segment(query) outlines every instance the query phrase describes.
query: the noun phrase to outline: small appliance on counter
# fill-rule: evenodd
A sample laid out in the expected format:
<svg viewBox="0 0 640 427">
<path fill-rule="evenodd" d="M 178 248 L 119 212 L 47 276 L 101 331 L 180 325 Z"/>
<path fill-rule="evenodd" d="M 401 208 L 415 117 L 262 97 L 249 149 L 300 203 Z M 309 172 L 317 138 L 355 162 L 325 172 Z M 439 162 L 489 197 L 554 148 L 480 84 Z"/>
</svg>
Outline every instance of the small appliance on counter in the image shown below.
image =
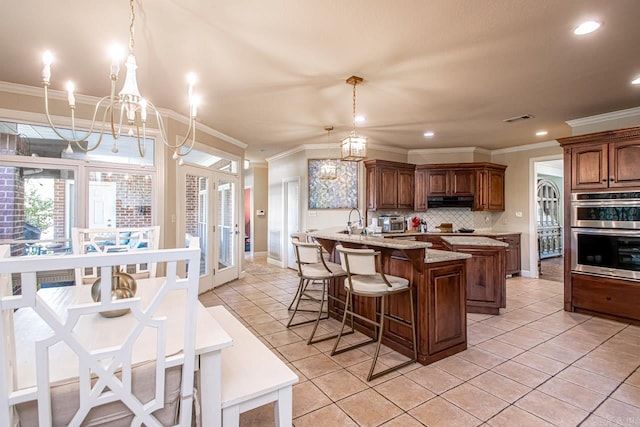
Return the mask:
<svg viewBox="0 0 640 427">
<path fill-rule="evenodd" d="M 404 217 L 400 216 L 380 216 L 379 221 L 382 225 L 382 233 L 403 233 L 405 230 L 405 221 Z"/>
<path fill-rule="evenodd" d="M 442 223 L 438 226 L 435 227 L 441 231 L 439 232 L 446 233 L 453 233 L 453 227 L 452 223 Z"/>
</svg>

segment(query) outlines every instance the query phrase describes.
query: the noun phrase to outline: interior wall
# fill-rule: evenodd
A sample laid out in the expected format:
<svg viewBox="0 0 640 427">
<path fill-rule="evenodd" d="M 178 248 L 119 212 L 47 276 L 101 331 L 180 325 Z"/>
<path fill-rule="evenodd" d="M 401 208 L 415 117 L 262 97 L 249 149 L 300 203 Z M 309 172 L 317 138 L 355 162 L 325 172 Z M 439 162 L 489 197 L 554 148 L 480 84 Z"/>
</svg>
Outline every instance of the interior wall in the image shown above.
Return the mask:
<svg viewBox="0 0 640 427">
<path fill-rule="evenodd" d="M 525 277 L 533 274 L 530 269 L 531 263 L 530 245 L 532 241 L 530 233 L 530 219 L 535 217 L 536 206 L 531 204 L 531 199 L 530 195 L 536 185 L 531 180 L 531 159 L 553 157 L 562 158 L 562 150 L 559 144 L 547 147 L 533 146 L 530 150 L 525 146 L 516 149 L 496 150 L 492 156 L 491 161 L 498 164 L 506 165 L 505 176 L 505 211 L 501 213 L 495 213 L 493 229 L 498 231 L 521 232 L 521 251 L 522 273 Z"/>
<path fill-rule="evenodd" d="M 265 164 L 264 166 L 253 166 L 251 169 L 253 177 L 253 210 L 251 214 L 253 225 L 253 247 L 254 255 L 266 255 L 268 246 L 268 219 L 271 215 L 268 199 L 269 182 L 268 169 Z M 264 210 L 265 215 L 260 216 L 255 213 L 259 210 Z"/>
</svg>

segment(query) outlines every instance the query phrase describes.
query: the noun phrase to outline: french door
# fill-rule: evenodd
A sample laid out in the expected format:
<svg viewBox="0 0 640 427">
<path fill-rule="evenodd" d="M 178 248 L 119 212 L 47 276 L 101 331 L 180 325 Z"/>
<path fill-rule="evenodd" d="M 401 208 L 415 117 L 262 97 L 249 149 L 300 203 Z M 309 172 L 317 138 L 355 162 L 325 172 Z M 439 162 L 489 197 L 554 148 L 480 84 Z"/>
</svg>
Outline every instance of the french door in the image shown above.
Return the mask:
<svg viewBox="0 0 640 427">
<path fill-rule="evenodd" d="M 184 165 L 179 170 L 180 216 L 178 231 L 180 236 L 184 235 L 185 246 L 189 236 L 198 238 L 201 250 L 201 258 L 199 292 L 204 292 L 214 287 L 237 278 L 239 274 L 238 249 L 239 236 L 238 219 L 238 181 L 237 177 L 195 166 Z"/>
</svg>

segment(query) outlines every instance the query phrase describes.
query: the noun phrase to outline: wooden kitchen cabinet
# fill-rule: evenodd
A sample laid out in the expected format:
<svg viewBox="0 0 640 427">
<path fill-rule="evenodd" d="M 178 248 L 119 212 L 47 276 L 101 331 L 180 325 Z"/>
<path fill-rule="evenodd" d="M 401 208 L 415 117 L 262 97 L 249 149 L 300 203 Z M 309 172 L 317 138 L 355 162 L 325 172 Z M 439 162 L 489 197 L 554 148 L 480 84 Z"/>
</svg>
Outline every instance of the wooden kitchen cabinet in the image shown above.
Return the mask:
<svg viewBox="0 0 640 427">
<path fill-rule="evenodd" d="M 596 276 L 584 274 L 571 273 L 572 289 L 571 294 L 573 307 L 579 311 L 597 314 L 612 315 L 626 320 L 631 319 L 636 321 L 640 321 L 640 283 L 636 282 Z"/>
<path fill-rule="evenodd" d="M 474 196 L 473 210 L 480 211 L 504 211 L 505 207 L 505 172 L 506 166 L 486 162 L 481 163 L 433 164 L 416 166 L 415 175 L 415 198 L 414 211 L 425 211 L 427 207 L 426 199 L 430 196 Z"/>
<path fill-rule="evenodd" d="M 371 211 L 389 209 L 413 209 L 415 197 L 414 190 L 414 181 L 415 165 L 381 160 L 369 160 L 364 162 L 366 170 L 366 202 L 367 210 Z"/>
<path fill-rule="evenodd" d="M 474 194 L 474 187 L 475 177 L 473 169 L 433 169 L 427 171 L 426 178 L 426 191 L 428 196 L 466 196 Z"/>
<path fill-rule="evenodd" d="M 521 238 L 520 234 L 511 234 L 507 235 L 495 236 L 494 239 L 507 243 L 509 246 L 505 249 L 506 263 L 506 275 L 521 275 L 521 244 L 520 242 Z"/>
<path fill-rule="evenodd" d="M 500 308 L 506 307 L 506 254 L 505 247 L 499 246 L 476 246 L 456 244 L 450 244 L 445 241 L 444 245 L 447 250 L 471 254 L 471 258 L 467 259 L 466 272 L 466 279 L 467 289 L 466 302 L 467 312 L 498 315 Z"/>
<path fill-rule="evenodd" d="M 603 132 L 558 139 L 559 143 L 565 148 L 565 156 L 570 160 L 571 184 L 571 191 L 632 188 L 640 187 L 640 139 L 640 127 Z"/>
<path fill-rule="evenodd" d="M 474 201 L 474 210 L 479 211 L 505 211 L 505 166 L 497 165 L 492 165 L 476 169 L 476 187 Z"/>
<path fill-rule="evenodd" d="M 426 344 L 427 348 L 419 348 L 419 354 L 435 355 L 446 350 L 466 343 L 466 279 L 464 262 L 453 262 L 427 265 L 426 276 L 426 291 L 419 295 L 426 301 L 418 301 L 418 307 L 427 307 L 427 310 L 419 310 L 417 314 L 418 318 L 418 327 L 427 331 L 420 331 L 422 336 L 428 336 L 427 342 L 421 342 L 422 347 Z"/>
</svg>

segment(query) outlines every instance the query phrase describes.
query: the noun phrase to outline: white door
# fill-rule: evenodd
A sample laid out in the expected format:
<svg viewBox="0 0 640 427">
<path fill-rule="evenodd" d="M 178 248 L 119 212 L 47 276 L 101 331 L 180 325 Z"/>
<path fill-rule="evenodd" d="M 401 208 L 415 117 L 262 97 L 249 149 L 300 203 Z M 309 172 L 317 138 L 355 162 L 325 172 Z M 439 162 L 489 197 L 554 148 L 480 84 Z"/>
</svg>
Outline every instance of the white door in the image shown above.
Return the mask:
<svg viewBox="0 0 640 427">
<path fill-rule="evenodd" d="M 290 236 L 294 233 L 299 231 L 299 219 L 300 187 L 299 178 L 284 181 L 284 211 L 286 216 L 285 219 L 285 233 L 284 237 L 287 250 L 287 266 L 293 269 L 297 269 L 295 255 L 293 246 L 291 242 Z"/>
<path fill-rule="evenodd" d="M 179 236 L 178 245 L 187 246 L 188 238 L 193 237 L 198 239 L 201 250 L 199 293 L 212 289 L 214 285 L 213 253 L 212 249 L 212 209 L 211 188 L 214 184 L 213 173 L 205 169 L 185 165 L 179 168 L 179 192 L 181 199 L 179 203 L 180 208 L 178 230 Z"/>
<path fill-rule="evenodd" d="M 239 260 L 240 238 L 245 232 L 241 233 L 239 211 L 239 189 L 237 177 L 216 172 L 215 179 L 216 205 L 214 211 L 215 222 L 214 233 L 214 257 L 216 261 L 214 281 L 214 287 L 230 281 L 239 278 Z"/>
<path fill-rule="evenodd" d="M 99 182 L 89 181 L 89 228 L 113 228 L 117 226 L 116 221 L 116 182 Z"/>
</svg>

